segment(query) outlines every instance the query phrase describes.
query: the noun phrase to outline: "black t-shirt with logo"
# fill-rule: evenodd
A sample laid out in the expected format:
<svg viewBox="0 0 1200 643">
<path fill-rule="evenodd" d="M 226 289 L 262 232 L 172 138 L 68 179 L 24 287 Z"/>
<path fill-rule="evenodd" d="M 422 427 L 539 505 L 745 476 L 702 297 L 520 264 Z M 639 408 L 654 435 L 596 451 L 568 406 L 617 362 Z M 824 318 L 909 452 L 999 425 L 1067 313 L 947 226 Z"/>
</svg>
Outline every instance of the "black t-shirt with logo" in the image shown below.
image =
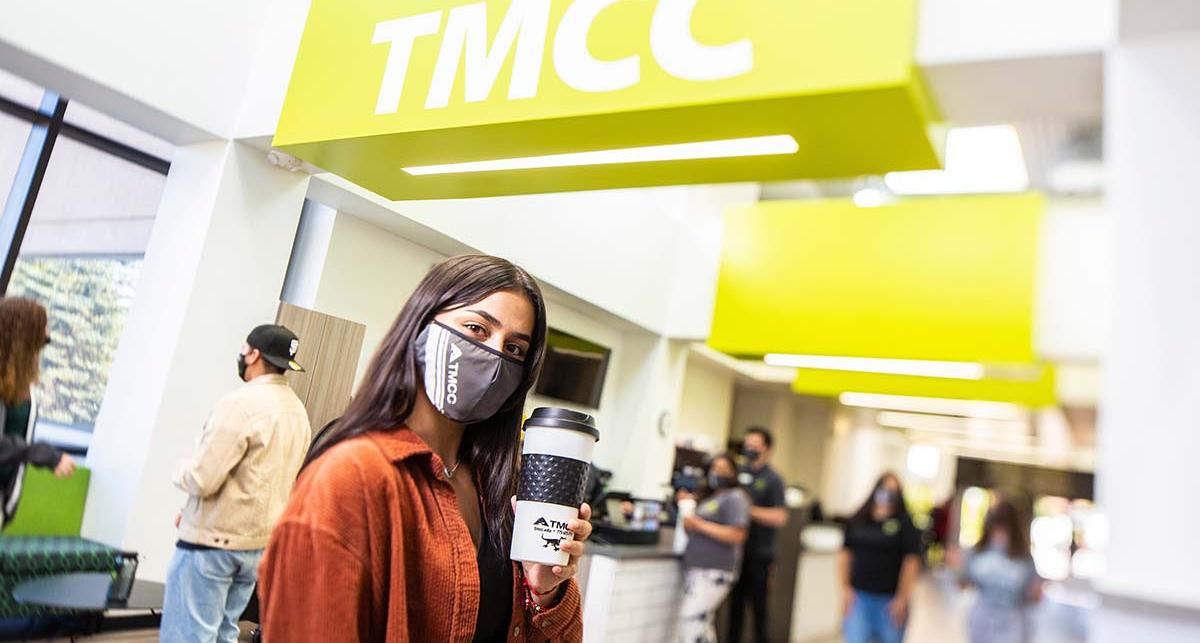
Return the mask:
<svg viewBox="0 0 1200 643">
<path fill-rule="evenodd" d="M 921 550 L 921 534 L 909 519 L 897 516 L 878 522 L 869 517 L 862 520 L 852 520 L 846 524 L 844 547 L 852 553 L 851 584 L 855 589 L 870 593 L 891 595 L 897 591 L 901 567 L 905 556 L 910 554 L 919 555 Z"/>
<path fill-rule="evenodd" d="M 739 479 L 750 496 L 754 507 L 784 507 L 784 484 L 780 476 L 768 465 L 757 471 L 743 466 Z M 773 559 L 775 553 L 777 529 L 756 523 L 752 519 L 745 547 L 745 556 L 749 558 L 764 558 Z"/>
</svg>

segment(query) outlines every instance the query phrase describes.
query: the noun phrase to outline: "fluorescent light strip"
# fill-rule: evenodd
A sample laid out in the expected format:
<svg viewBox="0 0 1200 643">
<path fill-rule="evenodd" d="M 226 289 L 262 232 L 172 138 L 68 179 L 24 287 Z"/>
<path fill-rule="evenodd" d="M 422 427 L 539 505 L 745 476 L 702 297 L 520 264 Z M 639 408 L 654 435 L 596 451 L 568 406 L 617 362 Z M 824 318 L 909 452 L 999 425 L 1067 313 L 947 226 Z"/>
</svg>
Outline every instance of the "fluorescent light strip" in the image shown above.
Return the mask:
<svg viewBox="0 0 1200 643">
<path fill-rule="evenodd" d="M 408 167 L 402 168 L 407 174 L 418 176 L 457 173 L 465 173 L 633 163 L 793 154 L 800 150 L 797 141 L 790 135 L 775 135 L 754 137 L 627 148 L 537 156 Z"/>
<path fill-rule="evenodd" d="M 1001 402 L 880 394 L 857 392 L 844 392 L 839 397 L 840 403 L 846 406 L 957 416 L 1002 420 L 1024 420 L 1029 415 L 1024 408 L 1016 404 Z"/>
<path fill-rule="evenodd" d="M 984 379 L 986 369 L 983 364 L 974 363 L 853 357 L 780 354 L 767 354 L 764 359 L 768 365 L 831 370 L 918 376 L 973 380 Z"/>
<path fill-rule="evenodd" d="M 878 414 L 876 422 L 881 426 L 964 437 L 985 437 L 991 439 L 1031 439 L 1031 426 L 1028 422 L 1020 421 L 993 420 L 884 411 Z"/>
<path fill-rule="evenodd" d="M 919 442 L 926 441 L 961 440 L 972 443 L 1003 444 L 1011 446 L 1017 446 L 1034 447 L 1034 440 L 1031 436 L 1023 435 L 1014 435 L 1009 437 L 999 436 L 988 436 L 980 437 L 958 432 L 944 431 L 937 431 L 930 429 L 910 429 L 905 432 L 910 439 Z"/>
<path fill-rule="evenodd" d="M 1038 456 L 1043 455 L 1044 450 L 1034 445 L 1010 444 L 987 442 L 972 440 L 949 439 L 939 438 L 931 443 L 948 450 L 966 450 L 980 452 L 998 451 L 1017 454 L 1023 454 L 1029 456 Z"/>
</svg>

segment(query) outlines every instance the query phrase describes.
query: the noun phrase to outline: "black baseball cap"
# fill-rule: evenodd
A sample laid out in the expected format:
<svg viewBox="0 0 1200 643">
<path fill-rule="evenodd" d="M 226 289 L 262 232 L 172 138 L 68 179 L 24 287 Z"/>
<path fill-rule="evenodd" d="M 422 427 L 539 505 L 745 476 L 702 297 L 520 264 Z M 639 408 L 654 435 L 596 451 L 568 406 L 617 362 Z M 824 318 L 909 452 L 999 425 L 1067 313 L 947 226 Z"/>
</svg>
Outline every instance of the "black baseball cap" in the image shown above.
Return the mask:
<svg viewBox="0 0 1200 643">
<path fill-rule="evenodd" d="M 304 368 L 299 365 L 294 359 L 299 349 L 299 339 L 296 334 L 283 326 L 277 325 L 261 325 L 252 330 L 246 339 L 246 343 L 252 348 L 259 350 L 265 360 L 277 367 L 298 372 L 305 372 Z"/>
</svg>

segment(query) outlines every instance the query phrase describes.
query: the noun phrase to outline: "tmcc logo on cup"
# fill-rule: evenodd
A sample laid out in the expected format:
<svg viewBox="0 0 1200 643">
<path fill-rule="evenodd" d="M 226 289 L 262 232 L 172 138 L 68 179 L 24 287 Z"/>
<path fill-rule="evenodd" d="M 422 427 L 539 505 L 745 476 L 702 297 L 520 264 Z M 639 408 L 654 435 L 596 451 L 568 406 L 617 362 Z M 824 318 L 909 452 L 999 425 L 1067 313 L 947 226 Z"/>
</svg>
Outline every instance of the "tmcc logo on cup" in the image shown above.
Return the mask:
<svg viewBox="0 0 1200 643">
<path fill-rule="evenodd" d="M 554 551 L 560 551 L 561 542 L 569 535 L 566 522 L 548 519 L 544 517 L 539 517 L 533 524 L 533 531 L 540 536 L 543 542 L 542 548 L 553 548 Z"/>
</svg>

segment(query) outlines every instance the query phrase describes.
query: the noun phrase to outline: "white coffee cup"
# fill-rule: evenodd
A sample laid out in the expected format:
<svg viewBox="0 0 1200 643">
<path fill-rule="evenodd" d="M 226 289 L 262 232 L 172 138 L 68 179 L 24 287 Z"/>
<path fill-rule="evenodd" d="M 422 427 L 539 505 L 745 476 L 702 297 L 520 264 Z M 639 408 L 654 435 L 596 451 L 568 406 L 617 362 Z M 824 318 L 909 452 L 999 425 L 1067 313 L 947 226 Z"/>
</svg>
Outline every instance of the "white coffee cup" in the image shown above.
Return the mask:
<svg viewBox="0 0 1200 643">
<path fill-rule="evenodd" d="M 675 534 L 674 532 L 673 548 L 674 552 L 681 554 L 686 550 L 688 539 L 688 535 L 684 526 L 684 522 L 687 517 L 694 515 L 697 507 L 697 501 L 693 498 L 689 497 L 677 500 L 677 512 Z"/>
<path fill-rule="evenodd" d="M 600 436 L 591 415 L 560 408 L 541 407 L 535 410 L 525 423 L 521 466 L 510 556 L 511 560 L 554 565 L 566 565 L 570 556 L 560 548 L 562 544 L 573 539 L 573 534 L 567 525 L 578 516 L 579 508 L 584 499 L 593 450 Z"/>
</svg>

